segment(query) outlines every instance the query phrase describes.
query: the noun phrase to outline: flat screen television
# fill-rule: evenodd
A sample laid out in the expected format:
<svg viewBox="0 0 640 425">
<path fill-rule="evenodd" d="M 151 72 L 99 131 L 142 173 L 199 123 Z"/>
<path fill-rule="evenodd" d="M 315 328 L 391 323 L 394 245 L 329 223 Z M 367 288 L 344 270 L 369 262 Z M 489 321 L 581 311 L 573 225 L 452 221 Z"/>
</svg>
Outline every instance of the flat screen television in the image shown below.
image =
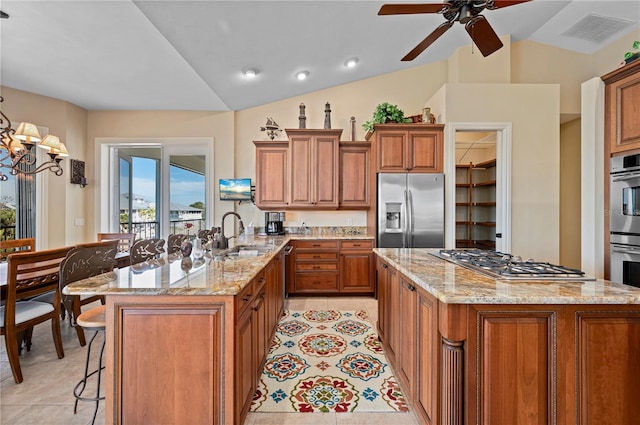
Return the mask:
<svg viewBox="0 0 640 425">
<path fill-rule="evenodd" d="M 243 201 L 252 200 L 251 187 L 251 178 L 243 178 L 241 179 L 220 179 L 219 182 L 220 200 Z"/>
</svg>

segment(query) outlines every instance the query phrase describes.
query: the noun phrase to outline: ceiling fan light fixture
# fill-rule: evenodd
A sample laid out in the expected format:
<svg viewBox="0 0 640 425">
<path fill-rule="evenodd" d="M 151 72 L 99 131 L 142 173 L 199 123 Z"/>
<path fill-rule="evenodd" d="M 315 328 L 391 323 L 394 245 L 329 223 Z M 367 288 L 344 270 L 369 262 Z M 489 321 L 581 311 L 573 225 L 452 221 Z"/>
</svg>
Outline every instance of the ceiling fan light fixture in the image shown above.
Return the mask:
<svg viewBox="0 0 640 425">
<path fill-rule="evenodd" d="M 309 72 L 309 71 L 304 70 L 306 71 L 299 71 L 299 72 L 295 74 L 296 79 L 302 81 L 307 79 L 310 73 Z"/>
<path fill-rule="evenodd" d="M 242 75 L 246 78 L 251 79 L 255 78 L 257 76 L 258 72 L 256 69 L 252 68 L 247 68 L 242 71 Z"/>
<path fill-rule="evenodd" d="M 360 60 L 356 57 L 354 57 L 347 60 L 344 65 L 348 68 L 352 68 L 356 67 L 359 61 Z"/>
</svg>

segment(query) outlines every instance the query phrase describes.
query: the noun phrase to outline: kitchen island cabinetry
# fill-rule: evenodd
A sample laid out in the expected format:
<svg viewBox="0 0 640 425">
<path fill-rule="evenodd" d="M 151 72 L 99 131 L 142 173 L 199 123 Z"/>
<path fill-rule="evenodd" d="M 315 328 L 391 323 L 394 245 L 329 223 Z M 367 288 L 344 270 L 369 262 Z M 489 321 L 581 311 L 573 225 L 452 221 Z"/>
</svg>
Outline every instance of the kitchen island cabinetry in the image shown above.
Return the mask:
<svg viewBox="0 0 640 425">
<path fill-rule="evenodd" d="M 131 280 L 114 292 L 107 291 L 107 344 L 105 349 L 107 372 L 107 389 L 106 423 L 169 423 L 214 424 L 242 423 L 250 407 L 253 395 L 259 381 L 272 337 L 283 307 L 282 252 L 277 252 L 258 258 L 238 259 L 224 271 L 221 281 L 216 276 L 217 272 L 203 265 L 185 280 L 177 280 L 174 288 L 136 287 L 132 281 L 146 282 L 156 286 L 158 277 L 173 279 L 173 275 L 180 272 L 180 260 L 159 269 L 132 273 L 126 268 L 116 274 Z M 237 277 L 240 269 L 249 272 L 258 269 L 254 277 L 233 295 Z M 91 279 L 106 279 L 106 274 Z M 106 281 L 110 288 L 114 281 Z"/>
<path fill-rule="evenodd" d="M 375 139 L 377 155 L 377 172 L 386 172 L 441 173 L 443 169 L 443 131 L 444 125 L 412 124 L 393 124 L 375 124 L 373 136 Z"/>
<path fill-rule="evenodd" d="M 610 154 L 616 154 L 631 150 L 640 149 L 640 121 L 638 117 L 640 113 L 640 61 L 635 61 L 611 72 L 601 77 L 605 84 L 605 141 L 610 148 Z M 609 166 L 607 157 L 607 161 L 605 170 Z"/>
<path fill-rule="evenodd" d="M 253 141 L 256 148 L 256 180 L 255 203 L 258 208 L 267 209 L 282 209 L 288 207 L 288 192 L 289 188 L 288 163 L 288 141 Z"/>
<path fill-rule="evenodd" d="M 290 177 L 289 208 L 307 208 L 307 207 L 334 209 L 338 209 L 339 172 L 338 167 L 339 141 L 342 130 L 286 129 L 289 140 L 289 153 Z"/>
<path fill-rule="evenodd" d="M 400 318 L 402 337 L 415 340 L 414 344 L 401 342 L 399 348 L 391 333 L 379 332 L 385 351 L 393 353 L 389 360 L 407 396 L 425 424 L 470 424 L 625 424 L 636 423 L 640 408 L 633 395 L 637 392 L 640 372 L 640 290 L 636 288 L 601 280 L 587 281 L 518 281 L 496 280 L 429 255 L 429 250 L 376 249 L 378 269 L 394 270 L 378 275 L 379 283 L 392 293 L 390 274 L 396 273 L 395 285 L 400 289 Z M 388 329 L 394 308 L 391 298 L 380 296 L 379 326 Z M 406 326 L 414 311 L 416 315 L 415 327 Z M 409 286 L 416 288 L 413 296 Z"/>
</svg>

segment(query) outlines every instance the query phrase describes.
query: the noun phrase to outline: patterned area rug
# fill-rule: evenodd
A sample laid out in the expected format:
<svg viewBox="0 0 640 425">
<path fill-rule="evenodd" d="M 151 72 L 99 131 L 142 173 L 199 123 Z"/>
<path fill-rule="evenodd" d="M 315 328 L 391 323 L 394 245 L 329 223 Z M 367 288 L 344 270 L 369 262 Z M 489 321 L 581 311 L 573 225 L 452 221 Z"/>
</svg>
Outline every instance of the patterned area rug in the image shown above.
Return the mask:
<svg viewBox="0 0 640 425">
<path fill-rule="evenodd" d="M 408 412 L 405 400 L 388 364 L 375 330 L 369 322 L 365 311 L 308 310 L 304 311 L 286 311 L 279 324 L 266 361 L 263 373 L 252 403 L 251 412 Z"/>
</svg>

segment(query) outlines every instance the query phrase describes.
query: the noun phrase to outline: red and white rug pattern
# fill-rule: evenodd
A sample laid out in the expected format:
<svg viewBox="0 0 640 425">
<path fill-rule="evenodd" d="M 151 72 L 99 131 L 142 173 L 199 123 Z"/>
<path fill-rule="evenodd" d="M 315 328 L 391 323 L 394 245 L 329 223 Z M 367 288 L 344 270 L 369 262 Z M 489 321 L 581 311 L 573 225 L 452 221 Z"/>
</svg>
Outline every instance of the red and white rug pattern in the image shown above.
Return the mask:
<svg viewBox="0 0 640 425">
<path fill-rule="evenodd" d="M 404 397 L 390 369 L 375 330 L 369 322 L 365 311 L 308 310 L 304 311 L 286 311 L 280 321 L 266 361 L 263 373 L 252 403 L 251 412 L 408 412 Z"/>
</svg>

